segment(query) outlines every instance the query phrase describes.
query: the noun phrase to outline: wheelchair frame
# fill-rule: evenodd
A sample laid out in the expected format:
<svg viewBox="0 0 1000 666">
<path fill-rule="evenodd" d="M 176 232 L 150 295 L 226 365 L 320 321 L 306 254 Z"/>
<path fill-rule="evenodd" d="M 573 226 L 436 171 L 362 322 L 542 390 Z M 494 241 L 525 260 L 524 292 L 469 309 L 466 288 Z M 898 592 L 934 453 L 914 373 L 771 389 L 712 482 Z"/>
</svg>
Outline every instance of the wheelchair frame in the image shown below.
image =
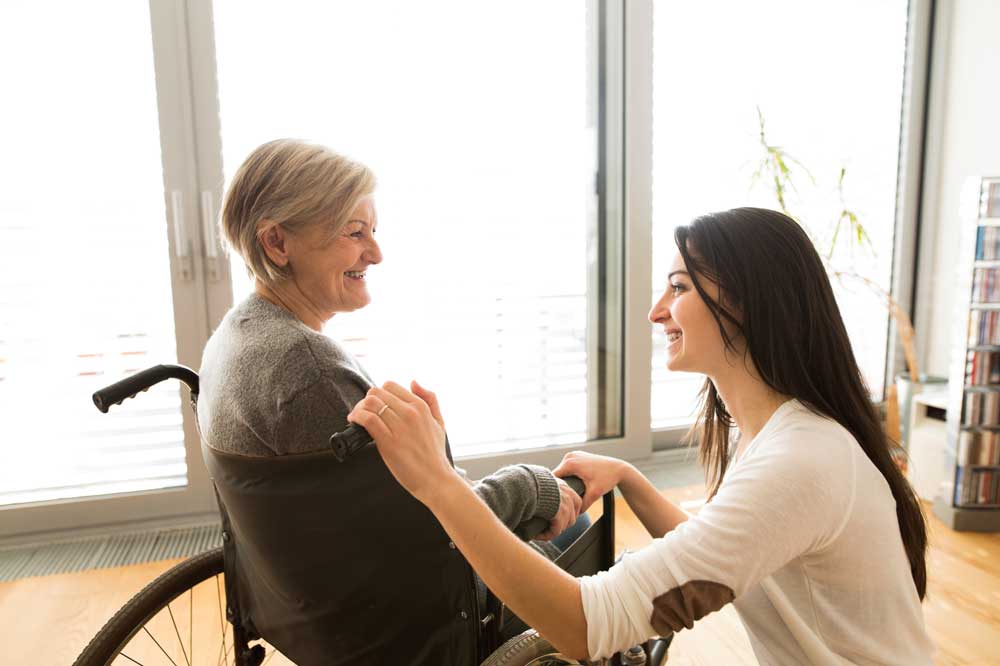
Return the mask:
<svg viewBox="0 0 1000 666">
<path fill-rule="evenodd" d="M 190 662 L 169 604 L 211 578 L 225 575 L 223 547 L 218 547 L 192 557 L 176 565 L 158 577 L 139 592 L 115 614 L 85 648 L 73 666 L 108 666 L 120 655 L 132 663 L 140 663 L 121 651 L 137 633 L 144 630 L 152 618 L 165 609 L 169 610 L 185 661 Z M 603 497 L 603 515 L 556 560 L 556 564 L 574 576 L 588 575 L 609 568 L 614 563 L 614 493 L 610 492 Z M 106 414 L 110 407 L 136 395 L 167 379 L 179 379 L 188 386 L 190 404 L 196 415 L 199 392 L 199 377 L 192 369 L 178 365 L 156 365 L 93 393 L 94 405 Z M 260 637 L 251 636 L 241 624 L 232 604 L 226 601 L 226 621 L 232 627 L 233 647 L 231 656 L 225 644 L 226 628 L 222 626 L 222 642 L 217 663 L 233 658 L 235 666 L 260 666 L 267 658 L 263 644 L 249 644 Z M 486 608 L 476 647 L 480 662 L 507 663 L 503 656 L 491 658 L 500 646 L 504 609 L 500 600 L 487 589 Z M 648 648 L 653 666 L 664 660 L 670 637 L 651 642 Z M 504 645 L 507 653 L 516 648 L 515 639 L 522 639 L 518 645 L 528 645 L 522 634 Z M 176 663 L 155 638 L 149 635 L 171 663 Z M 217 495 L 222 515 L 226 511 Z M 188 644 L 193 657 L 193 637 Z"/>
</svg>

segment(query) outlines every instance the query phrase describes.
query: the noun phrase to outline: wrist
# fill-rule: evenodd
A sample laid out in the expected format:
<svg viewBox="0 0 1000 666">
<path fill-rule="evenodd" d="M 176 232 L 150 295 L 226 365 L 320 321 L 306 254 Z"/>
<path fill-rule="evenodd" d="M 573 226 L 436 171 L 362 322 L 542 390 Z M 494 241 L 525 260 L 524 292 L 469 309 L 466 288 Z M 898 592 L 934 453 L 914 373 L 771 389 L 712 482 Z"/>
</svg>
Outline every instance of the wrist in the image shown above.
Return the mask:
<svg viewBox="0 0 1000 666">
<path fill-rule="evenodd" d="M 534 515 L 551 521 L 559 511 L 562 501 L 561 489 L 558 481 L 551 471 L 544 467 L 524 465 L 531 472 L 536 488 L 536 503 Z"/>
<path fill-rule="evenodd" d="M 455 503 L 456 499 L 464 493 L 472 492 L 470 484 L 457 471 L 453 469 L 441 479 L 432 484 L 419 500 L 429 508 L 432 512 L 437 513 L 438 509 Z"/>
<path fill-rule="evenodd" d="M 617 473 L 618 481 L 617 485 L 623 493 L 631 486 L 633 485 L 637 477 L 641 475 L 636 467 L 630 463 L 622 461 Z"/>
</svg>

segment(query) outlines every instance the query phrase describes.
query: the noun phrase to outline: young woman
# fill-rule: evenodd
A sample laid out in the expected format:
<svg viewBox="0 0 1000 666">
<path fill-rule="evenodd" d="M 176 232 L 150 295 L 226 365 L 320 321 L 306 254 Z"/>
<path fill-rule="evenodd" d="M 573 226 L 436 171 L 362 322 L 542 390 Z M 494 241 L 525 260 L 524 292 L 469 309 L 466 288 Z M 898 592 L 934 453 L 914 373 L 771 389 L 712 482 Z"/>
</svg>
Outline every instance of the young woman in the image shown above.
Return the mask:
<svg viewBox="0 0 1000 666">
<path fill-rule="evenodd" d="M 471 493 L 444 458 L 442 417 L 434 395 L 413 382 L 413 394 L 393 382 L 371 390 L 348 418 L 368 428 L 391 471 L 412 494 L 430 508 L 485 582 L 520 616 L 566 653 L 578 657 L 602 658 L 659 633 L 679 630 L 731 602 L 737 609 L 761 664 L 930 664 L 932 647 L 924 626 L 920 602 L 926 591 L 926 529 L 918 499 L 890 457 L 889 446 L 857 364 L 823 264 L 803 230 L 792 219 L 771 210 L 744 208 L 703 216 L 675 231 L 678 253 L 669 273 L 669 286 L 648 316 L 668 334 L 668 368 L 706 374 L 699 424 L 700 456 L 709 476 L 709 500 L 696 516 L 689 516 L 664 498 L 633 466 L 615 459 L 579 453 L 568 454 L 555 473 L 579 475 L 587 484 L 584 508 L 616 485 L 654 539 L 652 545 L 627 556 L 607 573 L 574 580 L 516 540 Z"/>
</svg>

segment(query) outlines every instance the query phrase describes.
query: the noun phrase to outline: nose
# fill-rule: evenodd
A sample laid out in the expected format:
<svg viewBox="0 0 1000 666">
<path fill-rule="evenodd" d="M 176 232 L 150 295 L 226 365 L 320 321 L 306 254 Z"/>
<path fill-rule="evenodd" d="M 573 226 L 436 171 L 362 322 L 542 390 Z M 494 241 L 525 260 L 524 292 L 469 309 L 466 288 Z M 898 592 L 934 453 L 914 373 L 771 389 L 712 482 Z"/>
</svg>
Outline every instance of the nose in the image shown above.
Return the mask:
<svg viewBox="0 0 1000 666">
<path fill-rule="evenodd" d="M 648 315 L 648 320 L 654 324 L 663 324 L 671 318 L 669 307 L 671 299 L 669 288 L 652 307 Z"/>
<path fill-rule="evenodd" d="M 378 264 L 382 262 L 383 256 L 378 242 L 373 238 L 363 254 L 363 259 L 370 264 Z"/>
</svg>

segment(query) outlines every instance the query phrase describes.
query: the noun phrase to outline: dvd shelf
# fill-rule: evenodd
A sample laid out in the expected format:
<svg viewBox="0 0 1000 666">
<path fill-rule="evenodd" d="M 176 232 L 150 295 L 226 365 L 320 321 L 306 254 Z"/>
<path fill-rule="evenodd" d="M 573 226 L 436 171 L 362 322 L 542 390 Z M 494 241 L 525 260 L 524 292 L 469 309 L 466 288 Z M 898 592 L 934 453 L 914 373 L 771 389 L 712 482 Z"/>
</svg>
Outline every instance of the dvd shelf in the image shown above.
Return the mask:
<svg viewBox="0 0 1000 666">
<path fill-rule="evenodd" d="M 948 466 L 948 479 L 934 505 L 934 512 L 946 523 L 957 530 L 1000 531 L 1000 178 L 980 178 L 971 183 L 964 194 L 958 260 L 956 328 L 950 376 L 945 458 Z"/>
</svg>

